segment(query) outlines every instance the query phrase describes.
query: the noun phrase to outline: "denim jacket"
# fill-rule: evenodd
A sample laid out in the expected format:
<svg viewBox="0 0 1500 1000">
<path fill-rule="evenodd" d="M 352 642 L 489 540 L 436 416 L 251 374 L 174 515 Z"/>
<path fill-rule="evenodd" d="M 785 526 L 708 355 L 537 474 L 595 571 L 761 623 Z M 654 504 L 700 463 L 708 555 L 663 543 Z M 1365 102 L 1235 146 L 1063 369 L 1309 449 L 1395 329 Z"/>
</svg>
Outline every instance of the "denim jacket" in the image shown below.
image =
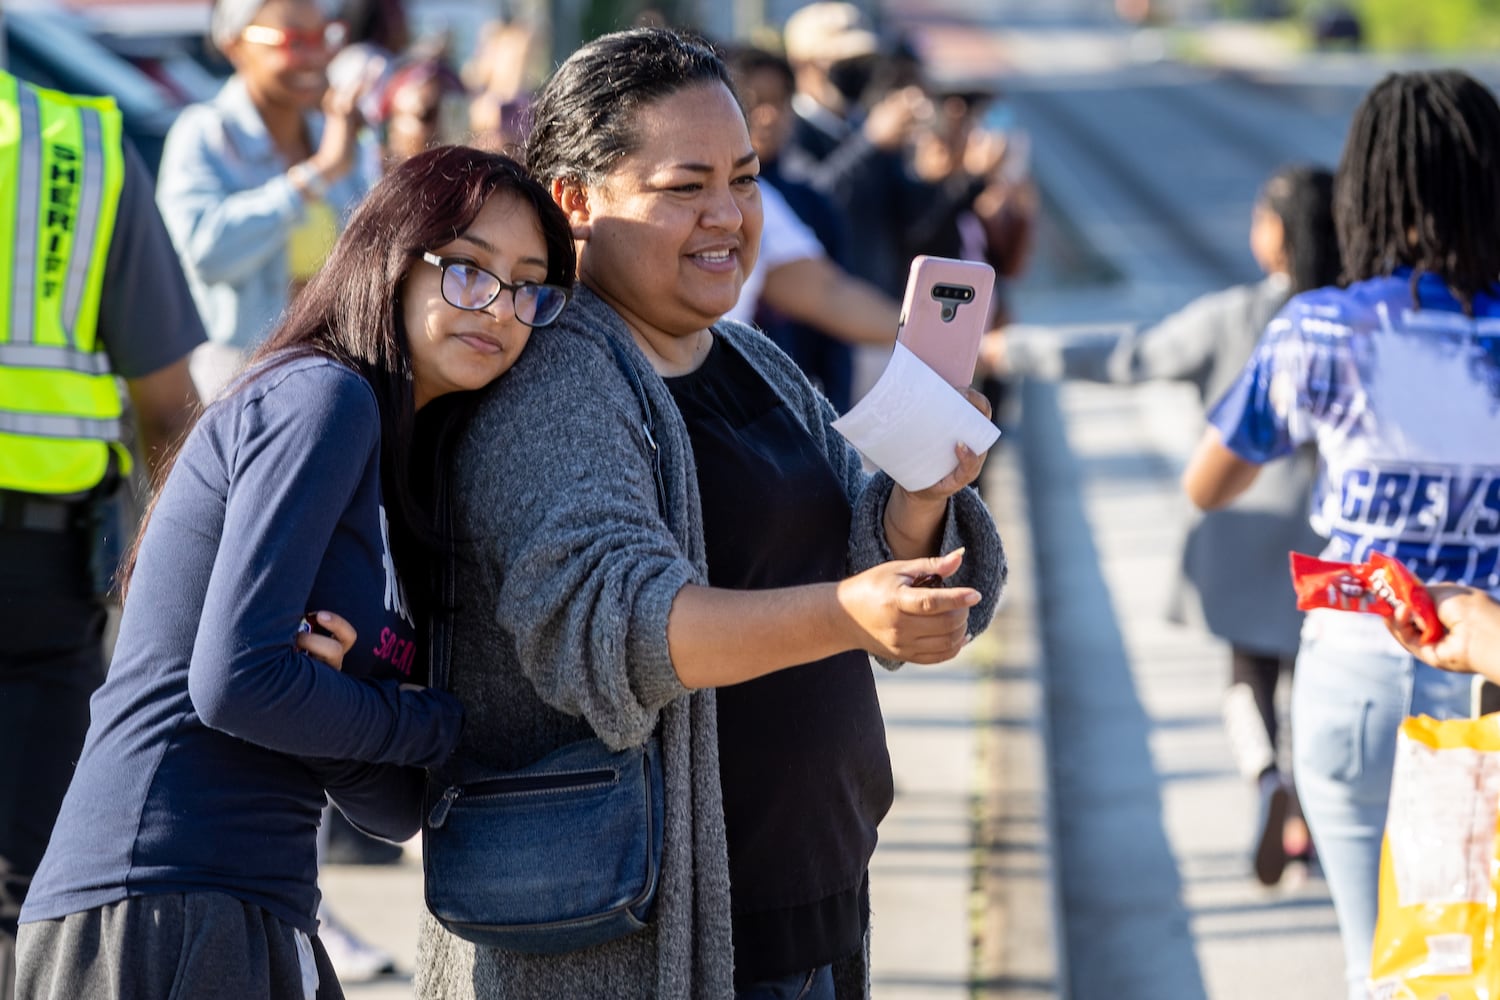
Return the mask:
<svg viewBox="0 0 1500 1000">
<path fill-rule="evenodd" d="M 240 77 L 231 77 L 212 100 L 185 108 L 167 135 L 158 178 L 156 199 L 212 342 L 250 350 L 268 334 L 287 304 L 290 286 L 287 251 L 288 237 L 304 216 L 304 202 L 285 173 L 289 166 L 277 151 Z M 353 171 L 331 184 L 325 198 L 338 217 L 340 228 L 374 182 L 374 157 L 361 154 Z M 322 135 L 322 115 L 310 113 L 307 126 L 315 149 Z"/>
</svg>

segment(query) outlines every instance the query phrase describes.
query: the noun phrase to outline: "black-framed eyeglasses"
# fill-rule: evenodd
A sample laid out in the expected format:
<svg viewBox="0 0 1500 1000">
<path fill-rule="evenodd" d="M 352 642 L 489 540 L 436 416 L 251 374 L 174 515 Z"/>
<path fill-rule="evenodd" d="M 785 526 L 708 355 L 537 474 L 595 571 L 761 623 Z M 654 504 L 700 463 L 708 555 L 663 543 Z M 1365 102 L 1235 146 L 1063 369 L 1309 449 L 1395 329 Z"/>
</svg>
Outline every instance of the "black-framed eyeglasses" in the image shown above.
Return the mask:
<svg viewBox="0 0 1500 1000">
<path fill-rule="evenodd" d="M 455 308 L 467 311 L 480 311 L 492 304 L 504 290 L 511 292 L 514 316 L 522 323 L 531 327 L 545 327 L 557 319 L 569 300 L 570 291 L 562 286 L 525 281 L 514 283 L 504 281 L 494 274 L 467 261 L 441 257 L 425 251 L 421 259 L 443 270 L 440 288 L 443 299 Z"/>
</svg>

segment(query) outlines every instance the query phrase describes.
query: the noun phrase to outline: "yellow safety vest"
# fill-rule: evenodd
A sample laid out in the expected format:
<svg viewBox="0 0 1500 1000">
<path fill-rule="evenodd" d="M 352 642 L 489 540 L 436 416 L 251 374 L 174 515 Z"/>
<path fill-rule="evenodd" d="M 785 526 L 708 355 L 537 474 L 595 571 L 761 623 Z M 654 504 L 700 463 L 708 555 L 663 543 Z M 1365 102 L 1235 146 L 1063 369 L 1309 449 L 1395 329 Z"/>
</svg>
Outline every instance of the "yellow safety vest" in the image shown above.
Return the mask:
<svg viewBox="0 0 1500 1000">
<path fill-rule="evenodd" d="M 31 86 L 0 70 L 0 489 L 59 496 L 83 494 L 102 482 L 114 451 L 123 470 L 130 458 L 120 443 L 122 409 L 119 388 L 96 336 L 103 279 L 124 173 L 121 115 L 112 99 L 78 97 Z"/>
</svg>

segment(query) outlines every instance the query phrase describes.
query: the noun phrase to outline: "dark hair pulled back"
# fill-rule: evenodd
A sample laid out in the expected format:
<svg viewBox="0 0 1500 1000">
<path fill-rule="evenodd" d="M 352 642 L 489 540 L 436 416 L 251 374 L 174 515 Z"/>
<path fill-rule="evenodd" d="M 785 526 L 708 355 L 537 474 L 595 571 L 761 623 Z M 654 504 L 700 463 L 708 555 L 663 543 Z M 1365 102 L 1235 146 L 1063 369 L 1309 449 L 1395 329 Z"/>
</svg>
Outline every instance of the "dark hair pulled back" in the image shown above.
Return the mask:
<svg viewBox="0 0 1500 1000">
<path fill-rule="evenodd" d="M 1279 169 L 1262 186 L 1260 200 L 1282 223 L 1283 243 L 1293 295 L 1337 283 L 1343 270 L 1333 215 L 1333 174 L 1324 167 L 1296 163 Z"/>
<path fill-rule="evenodd" d="M 668 28 L 642 27 L 604 35 L 574 52 L 554 73 L 539 94 L 532 108 L 533 124 L 525 147 L 525 159 L 534 176 L 545 185 L 562 178 L 595 181 L 638 147 L 637 113 L 639 109 L 691 86 L 718 83 L 734 94 L 732 79 L 722 59 L 708 44 Z"/>
</svg>

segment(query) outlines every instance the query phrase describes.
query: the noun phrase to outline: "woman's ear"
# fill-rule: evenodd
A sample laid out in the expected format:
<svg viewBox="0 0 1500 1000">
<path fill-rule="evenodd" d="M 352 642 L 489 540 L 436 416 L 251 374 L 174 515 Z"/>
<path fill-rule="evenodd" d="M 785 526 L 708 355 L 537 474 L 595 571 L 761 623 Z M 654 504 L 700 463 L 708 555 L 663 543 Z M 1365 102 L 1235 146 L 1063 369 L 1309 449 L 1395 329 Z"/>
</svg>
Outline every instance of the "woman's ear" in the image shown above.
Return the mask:
<svg viewBox="0 0 1500 1000">
<path fill-rule="evenodd" d="M 237 72 L 241 64 L 241 42 L 236 38 L 220 44 L 216 43 L 215 47 L 219 55 Z"/>
<path fill-rule="evenodd" d="M 587 240 L 591 233 L 591 212 L 588 189 L 578 178 L 559 178 L 552 181 L 551 192 L 554 201 L 561 207 L 571 226 L 573 238 L 580 241 Z"/>
</svg>

